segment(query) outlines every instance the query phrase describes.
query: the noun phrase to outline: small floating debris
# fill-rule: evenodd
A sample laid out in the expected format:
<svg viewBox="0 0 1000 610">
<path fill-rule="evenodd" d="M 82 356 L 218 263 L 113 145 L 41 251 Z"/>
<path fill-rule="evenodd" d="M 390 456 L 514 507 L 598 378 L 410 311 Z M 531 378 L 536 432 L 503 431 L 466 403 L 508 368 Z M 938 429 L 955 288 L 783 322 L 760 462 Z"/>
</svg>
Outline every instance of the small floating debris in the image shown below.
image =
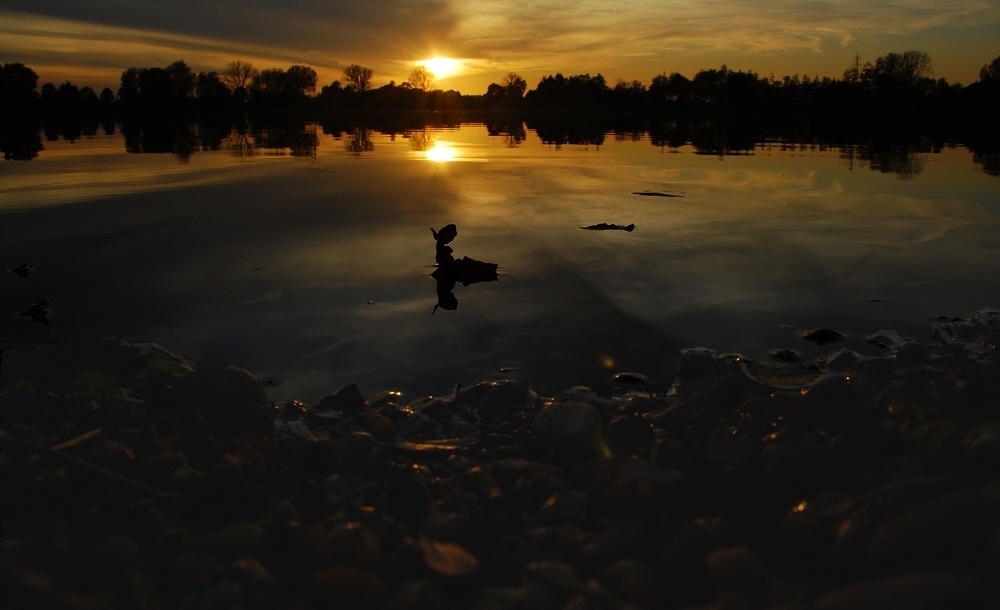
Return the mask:
<svg viewBox="0 0 1000 610">
<path fill-rule="evenodd" d="M 827 328 L 821 328 L 806 332 L 803 337 L 805 340 L 821 345 L 838 341 L 844 337 L 843 333 Z"/>
<path fill-rule="evenodd" d="M 20 316 L 30 317 L 32 321 L 47 325 L 49 321 L 47 317 L 51 311 L 47 305 L 47 301 L 41 301 L 34 304 L 28 309 L 19 313 Z"/>
<path fill-rule="evenodd" d="M 519 370 L 520 367 L 502 367 L 498 369 L 498 372 L 505 374 L 518 370 Z"/>
<path fill-rule="evenodd" d="M 636 191 L 631 194 L 642 196 L 657 197 L 680 198 L 685 197 L 685 195 L 681 193 L 674 193 L 659 191 L 653 191 L 646 190 L 642 191 Z"/>
<path fill-rule="evenodd" d="M 23 263 L 17 267 L 13 269 L 9 270 L 9 272 L 23 278 L 27 277 L 30 271 L 34 270 L 25 263 Z"/>
<path fill-rule="evenodd" d="M 617 383 L 632 384 L 640 384 L 647 383 L 650 381 L 648 377 L 640 373 L 632 372 L 623 372 L 615 374 L 614 379 Z"/>
<path fill-rule="evenodd" d="M 631 232 L 635 229 L 635 224 L 630 224 L 625 226 L 614 224 L 600 223 L 598 224 L 592 225 L 585 227 L 581 227 L 581 229 L 588 230 L 621 230 Z"/>
<path fill-rule="evenodd" d="M 375 305 L 376 303 L 377 302 L 371 299 L 370 299 L 365 302 L 366 305 Z"/>
</svg>

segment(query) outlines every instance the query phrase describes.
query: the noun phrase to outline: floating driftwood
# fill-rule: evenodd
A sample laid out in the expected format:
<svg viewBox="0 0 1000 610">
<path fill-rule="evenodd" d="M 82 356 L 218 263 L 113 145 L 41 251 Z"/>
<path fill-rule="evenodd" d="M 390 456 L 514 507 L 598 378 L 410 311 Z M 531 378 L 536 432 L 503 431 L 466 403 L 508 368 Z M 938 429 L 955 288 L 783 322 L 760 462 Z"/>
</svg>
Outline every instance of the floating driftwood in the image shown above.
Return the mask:
<svg viewBox="0 0 1000 610">
<path fill-rule="evenodd" d="M 635 228 L 635 224 L 630 224 L 626 226 L 614 224 L 601 223 L 593 225 L 585 227 L 581 227 L 581 229 L 588 230 L 624 230 L 622 231 L 632 232 Z"/>
<path fill-rule="evenodd" d="M 681 193 L 673 193 L 658 191 L 638 191 L 631 193 L 635 195 L 655 197 L 663 197 L 680 198 L 686 196 Z"/>
</svg>

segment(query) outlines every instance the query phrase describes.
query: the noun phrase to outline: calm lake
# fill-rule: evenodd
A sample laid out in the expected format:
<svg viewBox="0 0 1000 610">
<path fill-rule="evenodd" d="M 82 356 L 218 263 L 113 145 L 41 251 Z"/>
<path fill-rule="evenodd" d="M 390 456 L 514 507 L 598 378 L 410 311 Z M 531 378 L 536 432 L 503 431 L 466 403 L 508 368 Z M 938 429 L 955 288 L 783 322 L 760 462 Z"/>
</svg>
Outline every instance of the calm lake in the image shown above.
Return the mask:
<svg viewBox="0 0 1000 610">
<path fill-rule="evenodd" d="M 979 308 L 1000 306 L 1000 185 L 995 154 L 987 159 L 960 144 L 873 150 L 861 145 L 826 146 L 768 141 L 707 151 L 678 136 L 668 143 L 645 132 L 579 138 L 552 136 L 519 124 L 500 132 L 471 122 L 454 128 L 389 133 L 358 128 L 328 132 L 314 123 L 290 133 L 264 130 L 207 137 L 194 127 L 185 143 L 159 147 L 130 133 L 46 139 L 32 161 L 0 161 L 0 269 L 29 265 L 28 276 L 0 273 L 0 348 L 117 336 L 135 342 L 155 342 L 192 359 L 197 366 L 237 365 L 265 380 L 272 399 L 317 399 L 352 381 L 367 395 L 394 389 L 411 398 L 485 380 L 512 378 L 550 393 L 579 383 L 609 392 L 616 371 L 641 372 L 658 392 L 670 386 L 680 349 L 700 346 L 766 360 L 773 349 L 794 349 L 807 361 L 844 347 L 875 354 L 866 337 L 884 328 L 927 343 L 940 316 L 967 316 Z M 457 310 L 438 309 L 433 233 L 451 222 L 458 226 L 453 255 L 498 264 L 498 281 L 454 286 Z M 842 342 L 819 347 L 802 339 L 803 332 L 822 326 L 847 334 Z M 47 323 L 20 314 L 43 300 L 48 306 Z M 634 231 L 582 229 L 600 223 L 635 226 Z"/>
</svg>

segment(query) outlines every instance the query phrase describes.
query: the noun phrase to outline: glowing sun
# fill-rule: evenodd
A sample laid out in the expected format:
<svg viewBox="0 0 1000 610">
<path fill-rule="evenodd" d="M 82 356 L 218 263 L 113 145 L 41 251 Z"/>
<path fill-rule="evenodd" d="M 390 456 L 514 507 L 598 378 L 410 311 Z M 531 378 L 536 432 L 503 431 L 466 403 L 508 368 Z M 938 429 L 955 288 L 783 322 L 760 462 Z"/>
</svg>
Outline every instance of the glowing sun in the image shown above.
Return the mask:
<svg viewBox="0 0 1000 610">
<path fill-rule="evenodd" d="M 462 65 L 460 60 L 451 58 L 441 57 L 435 57 L 417 62 L 427 68 L 433 74 L 435 78 L 441 79 L 455 74 L 459 72 Z"/>
</svg>

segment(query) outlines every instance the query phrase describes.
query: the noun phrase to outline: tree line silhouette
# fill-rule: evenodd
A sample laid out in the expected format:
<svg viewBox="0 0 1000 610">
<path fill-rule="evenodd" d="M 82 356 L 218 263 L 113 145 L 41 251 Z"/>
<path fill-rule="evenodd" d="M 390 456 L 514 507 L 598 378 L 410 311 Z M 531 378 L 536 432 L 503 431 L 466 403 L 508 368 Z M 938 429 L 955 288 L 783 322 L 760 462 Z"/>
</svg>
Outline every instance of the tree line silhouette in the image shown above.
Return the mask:
<svg viewBox="0 0 1000 610">
<path fill-rule="evenodd" d="M 887 54 L 862 65 L 856 60 L 839 78 L 799 76 L 763 77 L 753 72 L 722 67 L 702 70 L 689 78 L 677 72 L 657 74 L 647 85 L 637 80 L 620 80 L 611 86 L 601 74 L 547 75 L 532 90 L 518 73 L 509 73 L 498 83 L 491 83 L 484 94 L 467 95 L 435 88 L 433 74 L 424 66 L 415 67 L 406 82 L 373 87 L 374 70 L 354 63 L 343 70 L 343 79 L 318 88 L 318 76 L 312 68 L 300 65 L 260 70 L 245 61 L 232 61 L 220 71 L 195 72 L 181 59 L 165 67 L 129 68 L 122 72 L 117 92 L 108 87 L 99 92 L 67 82 L 57 85 L 47 82 L 38 89 L 38 75 L 21 63 L 5 63 L 0 71 L 0 111 L 4 117 L 30 115 L 43 117 L 180 113 L 308 112 L 371 110 L 462 111 L 591 111 L 625 113 L 725 113 L 841 115 L 955 114 L 995 115 L 1000 103 L 1000 56 L 981 68 L 977 82 L 964 86 L 934 78 L 930 56 L 920 51 Z"/>
</svg>

